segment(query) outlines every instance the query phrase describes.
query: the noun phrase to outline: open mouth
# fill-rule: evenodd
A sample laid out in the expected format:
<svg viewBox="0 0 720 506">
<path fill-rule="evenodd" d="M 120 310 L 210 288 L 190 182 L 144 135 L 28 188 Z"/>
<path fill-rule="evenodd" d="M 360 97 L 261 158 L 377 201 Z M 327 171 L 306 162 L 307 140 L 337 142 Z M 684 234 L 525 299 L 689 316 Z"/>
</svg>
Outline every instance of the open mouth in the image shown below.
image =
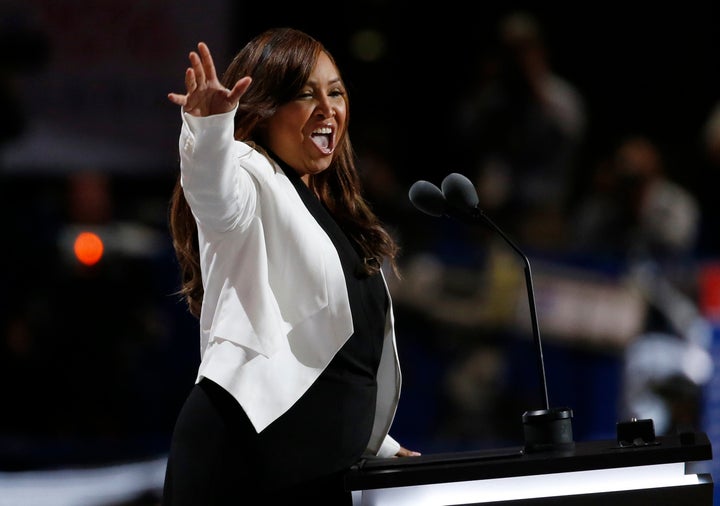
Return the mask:
<svg viewBox="0 0 720 506">
<path fill-rule="evenodd" d="M 314 129 L 310 137 L 312 141 L 323 154 L 332 154 L 335 146 L 334 141 L 334 132 L 332 128 L 328 126 L 325 126 Z"/>
</svg>

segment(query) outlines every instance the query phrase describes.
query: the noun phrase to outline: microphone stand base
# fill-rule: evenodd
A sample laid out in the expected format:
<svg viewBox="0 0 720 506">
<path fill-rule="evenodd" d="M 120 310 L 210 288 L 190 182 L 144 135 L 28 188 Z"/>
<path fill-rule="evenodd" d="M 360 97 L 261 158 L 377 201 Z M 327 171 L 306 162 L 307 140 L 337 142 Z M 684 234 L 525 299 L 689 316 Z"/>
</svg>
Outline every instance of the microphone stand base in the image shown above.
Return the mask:
<svg viewBox="0 0 720 506">
<path fill-rule="evenodd" d="M 562 407 L 530 411 L 526 411 L 522 417 L 525 442 L 524 451 L 530 453 L 553 450 L 572 450 L 575 445 L 573 440 L 572 423 L 573 412 L 570 408 Z"/>
</svg>

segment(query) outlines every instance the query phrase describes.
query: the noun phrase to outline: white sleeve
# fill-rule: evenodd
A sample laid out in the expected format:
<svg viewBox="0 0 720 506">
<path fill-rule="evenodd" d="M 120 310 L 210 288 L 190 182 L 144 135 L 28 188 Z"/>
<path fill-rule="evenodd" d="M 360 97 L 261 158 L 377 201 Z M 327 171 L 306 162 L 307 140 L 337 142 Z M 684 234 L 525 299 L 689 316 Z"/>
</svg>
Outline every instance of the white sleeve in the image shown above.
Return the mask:
<svg viewBox="0 0 720 506">
<path fill-rule="evenodd" d="M 245 143 L 234 140 L 234 119 L 235 110 L 229 112 L 205 117 L 197 117 L 184 112 L 179 144 L 180 155 L 181 183 L 187 200 L 196 218 L 206 226 L 217 231 L 223 232 L 239 226 L 250 219 L 254 213 L 257 197 L 255 187 L 249 174 L 241 167 L 246 161 L 250 164 L 253 153 L 262 156 Z"/>
<path fill-rule="evenodd" d="M 383 458 L 395 457 L 402 446 L 388 434 L 383 441 L 380 448 L 377 453 L 376 456 Z"/>
</svg>

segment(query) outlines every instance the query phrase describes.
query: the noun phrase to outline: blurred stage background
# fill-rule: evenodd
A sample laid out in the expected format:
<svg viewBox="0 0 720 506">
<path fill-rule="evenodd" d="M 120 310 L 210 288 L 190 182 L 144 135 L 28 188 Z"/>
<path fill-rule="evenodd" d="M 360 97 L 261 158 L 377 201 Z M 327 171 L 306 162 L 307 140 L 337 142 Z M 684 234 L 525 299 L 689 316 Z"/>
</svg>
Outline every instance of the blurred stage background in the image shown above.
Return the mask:
<svg viewBox="0 0 720 506">
<path fill-rule="evenodd" d="M 229 0 L 120 2 L 79 0 L 5 0 L 0 6 L 0 39 L 6 49 L 0 72 L 0 204 L 4 218 L 0 343 L 0 506 L 140 506 L 158 504 L 165 455 L 176 414 L 193 383 L 198 359 L 197 325 L 177 297 L 178 273 L 167 229 L 168 201 L 177 174 L 179 110 L 165 99 L 168 91 L 182 91 L 188 53 L 200 39 L 208 42 L 220 70 L 252 35 L 269 26 L 292 25 L 315 35 L 335 54 L 349 87 L 352 104 L 351 130 L 369 200 L 401 241 L 403 280 L 392 282 L 404 387 L 393 434 L 408 447 L 429 453 L 522 445 L 522 412 L 542 408 L 521 261 L 493 232 L 423 215 L 411 206 L 406 191 L 419 178 L 438 184 L 452 171 L 470 176 L 480 189 L 482 207 L 522 247 L 532 263 L 551 405 L 572 407 L 575 440 L 615 438 L 615 424 L 632 416 L 653 419 L 658 434 L 688 427 L 708 432 L 715 445 L 720 442 L 720 242 L 717 191 L 720 174 L 716 108 L 720 104 L 719 7 L 546 6 L 523 3 L 447 3 L 424 10 L 412 3 L 375 0 L 278 6 Z M 527 33 L 529 19 L 540 29 L 559 100 L 517 108 L 538 90 L 523 84 L 520 91 L 496 79 L 506 56 L 497 39 L 507 15 L 518 10 L 532 16 L 516 18 L 515 33 Z M 652 208 L 640 211 L 636 172 L 660 167 L 664 190 Z M 98 258 L 92 242 L 76 251 L 76 241 L 82 232 L 97 234 L 104 248 Z"/>
</svg>

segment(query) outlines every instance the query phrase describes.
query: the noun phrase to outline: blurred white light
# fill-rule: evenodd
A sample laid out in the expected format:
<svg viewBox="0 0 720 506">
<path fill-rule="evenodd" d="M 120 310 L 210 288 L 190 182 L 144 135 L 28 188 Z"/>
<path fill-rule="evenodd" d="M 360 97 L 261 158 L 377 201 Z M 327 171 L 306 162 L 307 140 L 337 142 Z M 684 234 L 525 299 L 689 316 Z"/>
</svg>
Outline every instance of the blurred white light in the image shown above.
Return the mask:
<svg viewBox="0 0 720 506">
<path fill-rule="evenodd" d="M 447 483 L 380 489 L 370 489 L 354 495 L 354 506 L 433 506 L 470 503 L 477 504 L 499 501 L 512 501 L 532 498 L 565 496 L 596 493 L 689 485 L 698 483 L 697 475 L 685 473 L 685 462 L 632 467 L 604 469 L 563 473 Z"/>
<path fill-rule="evenodd" d="M 0 506 L 104 506 L 134 499 L 147 492 L 159 493 L 162 489 L 166 465 L 166 458 L 162 457 L 150 461 L 87 469 L 69 469 L 15 472 L 0 472 Z"/>
</svg>

